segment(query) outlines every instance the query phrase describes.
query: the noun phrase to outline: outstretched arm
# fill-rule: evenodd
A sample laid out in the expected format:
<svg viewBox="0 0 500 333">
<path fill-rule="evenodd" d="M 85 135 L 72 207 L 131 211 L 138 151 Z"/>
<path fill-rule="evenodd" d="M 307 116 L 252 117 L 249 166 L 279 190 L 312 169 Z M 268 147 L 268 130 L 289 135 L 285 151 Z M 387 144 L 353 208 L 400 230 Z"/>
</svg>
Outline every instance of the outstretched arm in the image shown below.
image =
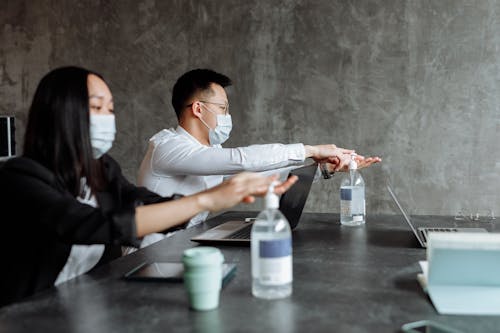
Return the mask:
<svg viewBox="0 0 500 333">
<path fill-rule="evenodd" d="M 183 223 L 198 213 L 204 211 L 209 211 L 213 212 L 229 208 L 241 202 L 251 203 L 255 200 L 253 196 L 264 196 L 268 188 L 272 181 L 276 180 L 276 176 L 264 177 L 258 174 L 245 172 L 237 175 L 230 179 L 215 187 L 205 191 L 173 201 L 166 202 L 137 207 L 136 210 L 136 228 L 138 237 L 142 237 L 148 234 L 161 231 Z M 297 177 L 291 177 L 286 181 L 281 183 L 275 187 L 275 193 L 282 194 L 297 181 Z"/>
<path fill-rule="evenodd" d="M 215 175 L 233 175 L 240 172 L 247 171 L 258 172 L 280 168 L 288 166 L 301 164 L 305 160 L 304 146 L 300 144 L 267 144 L 233 148 L 211 147 L 193 144 L 192 142 L 178 138 L 158 144 L 156 148 L 150 148 L 141 168 L 145 170 L 150 167 L 153 173 L 161 175 L 192 175 L 196 176 Z"/>
</svg>

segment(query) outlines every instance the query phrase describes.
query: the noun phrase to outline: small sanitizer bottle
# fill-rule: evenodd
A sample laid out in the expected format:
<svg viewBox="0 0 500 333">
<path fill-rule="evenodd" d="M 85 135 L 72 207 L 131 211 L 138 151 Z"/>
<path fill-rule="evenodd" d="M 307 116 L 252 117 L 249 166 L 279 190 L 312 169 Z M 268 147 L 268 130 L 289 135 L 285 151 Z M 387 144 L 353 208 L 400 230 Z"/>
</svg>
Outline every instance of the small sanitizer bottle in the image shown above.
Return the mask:
<svg viewBox="0 0 500 333">
<path fill-rule="evenodd" d="M 255 297 L 267 299 L 274 299 L 283 298 L 291 295 L 292 291 L 292 245 L 291 230 L 288 221 L 279 210 L 279 198 L 274 192 L 274 182 L 270 187 L 265 198 L 266 209 L 261 212 L 257 217 L 253 225 L 251 234 L 252 293 Z"/>
<path fill-rule="evenodd" d="M 365 222 L 365 184 L 363 179 L 357 168 L 357 164 L 355 160 L 355 153 L 351 157 L 351 161 L 349 165 L 349 171 L 344 177 L 341 182 L 340 191 L 340 220 L 342 225 L 354 226 L 363 225 Z"/>
</svg>

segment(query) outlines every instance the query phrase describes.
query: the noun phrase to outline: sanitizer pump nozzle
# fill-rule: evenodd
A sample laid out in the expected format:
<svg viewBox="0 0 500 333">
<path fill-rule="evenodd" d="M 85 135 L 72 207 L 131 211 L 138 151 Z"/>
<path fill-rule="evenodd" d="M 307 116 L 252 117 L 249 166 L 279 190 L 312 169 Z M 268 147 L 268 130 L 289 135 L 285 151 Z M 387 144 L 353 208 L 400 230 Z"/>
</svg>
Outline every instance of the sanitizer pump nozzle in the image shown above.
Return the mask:
<svg viewBox="0 0 500 333">
<path fill-rule="evenodd" d="M 278 182 L 274 181 L 269 186 L 267 193 L 265 197 L 265 202 L 266 208 L 271 209 L 278 209 L 279 207 L 279 199 L 278 195 L 274 193 L 274 189 Z"/>
</svg>

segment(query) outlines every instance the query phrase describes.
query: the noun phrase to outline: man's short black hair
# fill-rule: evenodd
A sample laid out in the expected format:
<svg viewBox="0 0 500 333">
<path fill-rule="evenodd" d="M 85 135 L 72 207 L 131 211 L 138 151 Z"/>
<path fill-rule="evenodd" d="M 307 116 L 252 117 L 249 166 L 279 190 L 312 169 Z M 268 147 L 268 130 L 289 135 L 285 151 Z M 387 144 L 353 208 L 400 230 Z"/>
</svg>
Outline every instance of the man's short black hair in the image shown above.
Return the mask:
<svg viewBox="0 0 500 333">
<path fill-rule="evenodd" d="M 210 88 L 210 84 L 214 83 L 219 85 L 224 88 L 231 85 L 232 83 L 229 77 L 209 69 L 195 69 L 185 73 L 178 79 L 173 88 L 172 97 L 172 104 L 179 120 L 188 100 L 197 92 L 207 90 Z"/>
</svg>

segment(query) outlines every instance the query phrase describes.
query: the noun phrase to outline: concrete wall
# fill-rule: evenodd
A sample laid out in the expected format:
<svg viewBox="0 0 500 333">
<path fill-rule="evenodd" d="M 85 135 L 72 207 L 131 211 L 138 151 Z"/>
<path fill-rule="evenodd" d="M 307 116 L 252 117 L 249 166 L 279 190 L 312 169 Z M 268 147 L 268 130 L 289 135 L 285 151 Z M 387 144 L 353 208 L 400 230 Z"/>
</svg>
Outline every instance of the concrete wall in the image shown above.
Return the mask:
<svg viewBox="0 0 500 333">
<path fill-rule="evenodd" d="M 363 171 L 367 184 L 367 213 L 391 213 L 395 210 L 383 186 L 390 178 L 413 214 L 454 214 L 460 209 L 500 211 L 500 164 L 498 144 L 500 140 L 500 1 L 418 0 L 339 1 L 327 0 L 258 1 L 254 0 L 149 1 L 62 1 L 3 0 L 0 4 L 0 114 L 13 114 L 17 116 L 18 142 L 22 141 L 28 107 L 39 79 L 49 70 L 62 65 L 81 65 L 100 72 L 107 78 L 115 98 L 119 133 L 112 153 L 122 165 L 126 175 L 133 181 L 149 137 L 157 131 L 177 124 L 170 103 L 171 88 L 177 77 L 189 69 L 207 67 L 228 74 L 236 83 L 229 93 L 235 129 L 227 146 L 271 142 L 334 143 L 341 147 L 356 148 L 359 153 L 384 157 L 384 163 Z M 339 175 L 330 181 L 322 181 L 314 187 L 307 205 L 308 211 L 337 212 Z"/>
</svg>

